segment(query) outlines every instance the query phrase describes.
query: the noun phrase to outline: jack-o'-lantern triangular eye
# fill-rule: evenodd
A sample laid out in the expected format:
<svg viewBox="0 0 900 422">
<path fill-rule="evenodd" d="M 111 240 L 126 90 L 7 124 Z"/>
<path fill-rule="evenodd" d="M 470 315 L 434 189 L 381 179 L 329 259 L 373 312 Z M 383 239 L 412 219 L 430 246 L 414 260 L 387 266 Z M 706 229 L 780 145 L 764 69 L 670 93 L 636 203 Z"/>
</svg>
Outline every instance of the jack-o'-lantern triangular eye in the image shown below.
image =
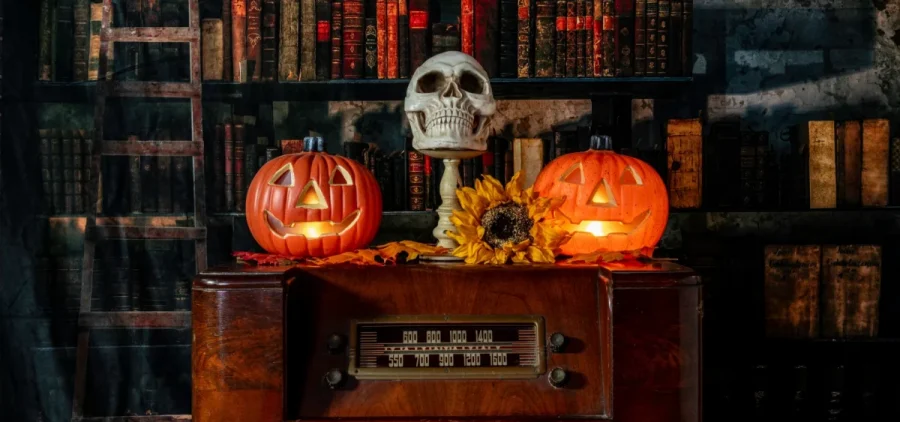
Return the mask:
<svg viewBox="0 0 900 422">
<path fill-rule="evenodd" d="M 581 162 L 574 164 L 565 171 L 558 181 L 580 185 L 584 185 L 584 174 Z"/>
<path fill-rule="evenodd" d="M 314 209 L 328 209 L 328 205 L 317 182 L 312 178 L 305 186 L 298 197 L 296 205 L 297 208 Z"/>
<path fill-rule="evenodd" d="M 342 166 L 339 165 L 335 167 L 330 176 L 329 185 L 334 186 L 352 186 L 353 182 L 352 178 L 349 172 Z"/>
<path fill-rule="evenodd" d="M 613 207 L 617 206 L 616 200 L 605 178 L 603 178 L 597 185 L 590 196 L 587 205 L 601 207 Z"/>
<path fill-rule="evenodd" d="M 268 182 L 268 185 L 273 186 L 294 187 L 294 178 L 292 165 L 289 163 L 283 166 L 272 176 Z"/>
<path fill-rule="evenodd" d="M 620 185 L 643 185 L 643 182 L 640 176 L 631 166 L 627 166 L 623 172 L 620 179 Z"/>
</svg>

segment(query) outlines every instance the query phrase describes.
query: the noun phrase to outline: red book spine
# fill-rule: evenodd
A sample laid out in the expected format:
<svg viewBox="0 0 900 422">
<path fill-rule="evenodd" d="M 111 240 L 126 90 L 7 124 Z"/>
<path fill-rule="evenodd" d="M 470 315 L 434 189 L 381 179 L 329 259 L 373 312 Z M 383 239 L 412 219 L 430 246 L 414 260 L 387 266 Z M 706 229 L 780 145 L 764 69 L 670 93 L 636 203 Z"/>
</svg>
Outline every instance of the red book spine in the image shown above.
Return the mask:
<svg viewBox="0 0 900 422">
<path fill-rule="evenodd" d="M 585 54 L 583 66 L 585 77 L 593 77 L 593 59 L 594 55 L 593 50 L 593 35 L 594 27 L 593 22 L 594 0 L 585 0 L 584 26 L 585 40 Z"/>
<path fill-rule="evenodd" d="M 475 0 L 461 0 L 460 33 L 462 52 L 471 56 L 474 56 L 475 45 L 474 40 L 475 35 L 474 26 L 474 12 L 475 8 L 474 3 Z"/>
<path fill-rule="evenodd" d="M 316 80 L 327 80 L 330 78 L 331 62 L 331 21 L 332 17 L 330 0 L 316 0 L 316 48 L 315 52 L 316 76 Z"/>
<path fill-rule="evenodd" d="M 592 56 L 593 76 L 598 77 L 602 76 L 602 71 L 603 67 L 602 63 L 603 57 L 603 24 L 602 15 L 603 0 L 594 0 L 593 4 L 592 17 L 591 22 L 593 26 L 592 43 L 593 41 L 593 52 Z"/>
<path fill-rule="evenodd" d="M 399 7 L 398 0 L 387 0 L 387 79 L 395 79 L 399 77 L 398 60 L 398 17 Z"/>
<path fill-rule="evenodd" d="M 364 70 L 364 65 L 363 61 L 364 53 L 364 36 L 363 31 L 364 23 L 363 0 L 345 0 L 343 4 L 343 77 L 349 79 L 357 79 L 362 78 Z"/>
<path fill-rule="evenodd" d="M 425 170 L 424 167 L 424 156 L 421 152 L 414 150 L 408 150 L 408 163 L 409 203 L 409 210 L 414 211 L 425 211 L 424 192 L 425 194 L 424 183 Z"/>
<path fill-rule="evenodd" d="M 576 46 L 575 69 L 576 76 L 580 77 L 584 77 L 585 63 L 586 54 L 585 53 L 586 38 L 585 27 L 584 25 L 586 12 L 584 0 L 577 0 L 575 13 L 576 25 L 575 29 L 576 33 Z"/>
<path fill-rule="evenodd" d="M 277 6 L 275 0 L 265 0 L 263 6 L 264 11 L 263 16 L 262 47 L 262 78 L 267 81 L 273 81 L 277 79 L 278 66 L 277 43 Z"/>
<path fill-rule="evenodd" d="M 646 71 L 646 21 L 645 17 L 646 13 L 646 0 L 637 0 L 635 3 L 635 13 L 634 28 L 635 32 L 634 47 L 634 54 L 635 76 L 643 76 Z"/>
<path fill-rule="evenodd" d="M 533 74 L 532 69 L 531 26 L 532 28 L 531 11 L 531 0 L 518 0 L 517 5 L 517 52 L 516 56 L 517 60 L 517 76 L 520 78 L 528 78 Z"/>
<path fill-rule="evenodd" d="M 234 149 L 233 126 L 230 122 L 224 125 L 224 186 L 225 210 L 233 210 L 235 202 L 234 197 Z"/>
<path fill-rule="evenodd" d="M 616 48 L 617 44 L 616 27 L 616 18 L 614 4 L 614 0 L 602 0 L 602 22 L 603 26 L 602 31 L 603 35 L 602 44 L 602 60 L 603 64 L 602 75 L 606 77 L 615 76 L 616 72 Z"/>
<path fill-rule="evenodd" d="M 566 77 L 573 77 L 577 76 L 576 68 L 577 58 L 577 23 L 576 0 L 568 0 L 566 7 L 566 63 L 565 67 L 566 71 Z"/>
<path fill-rule="evenodd" d="M 495 0 L 475 0 L 475 53 L 474 58 L 479 62 L 490 77 L 494 77 L 498 76 L 498 66 L 499 56 L 498 52 L 499 30 L 499 2 Z"/>
<path fill-rule="evenodd" d="M 567 55 L 567 4 L 567 0 L 556 0 L 555 19 L 555 36 L 556 34 L 554 76 L 557 77 L 566 77 L 566 68 L 565 64 Z"/>
<path fill-rule="evenodd" d="M 232 21 L 233 17 L 232 12 L 232 0 L 223 0 L 222 5 L 223 33 L 223 51 L 224 68 L 223 79 L 225 81 L 233 81 L 234 79 L 233 75 L 234 67 L 233 63 L 232 40 Z"/>
<path fill-rule="evenodd" d="M 410 78 L 410 39 L 409 8 L 406 0 L 398 0 L 398 74 L 399 78 Z"/>
<path fill-rule="evenodd" d="M 331 79 L 340 79 L 342 72 L 342 43 L 343 7 L 342 1 L 336 0 L 332 2 L 331 15 Z"/>
<path fill-rule="evenodd" d="M 378 70 L 377 74 L 379 79 L 385 79 L 387 76 L 387 0 L 376 0 L 376 13 L 377 17 L 376 24 L 376 32 L 377 66 Z"/>
<path fill-rule="evenodd" d="M 233 170 L 234 174 L 234 192 L 235 210 L 240 211 L 244 210 L 245 193 L 244 176 L 244 162 L 245 128 L 243 124 L 234 124 L 234 155 L 233 162 L 234 166 Z"/>
<path fill-rule="evenodd" d="M 261 77 L 262 71 L 261 44 L 262 39 L 261 28 L 261 22 L 262 4 L 261 0 L 248 0 L 247 15 L 247 46 L 246 44 L 247 54 L 246 59 L 248 63 L 248 71 L 252 76 L 252 81 L 259 81 Z M 252 70 L 250 67 L 252 63 Z"/>
<path fill-rule="evenodd" d="M 425 202 L 424 208 L 429 211 L 434 209 L 434 190 L 432 187 L 432 176 L 433 172 L 432 168 L 431 157 L 429 156 L 424 156 L 424 173 L 425 175 L 424 180 L 425 196 L 424 194 Z"/>
<path fill-rule="evenodd" d="M 427 31 L 429 19 L 427 0 L 411 0 L 409 15 L 409 49 L 411 69 L 414 71 L 428 58 L 428 40 Z"/>
</svg>

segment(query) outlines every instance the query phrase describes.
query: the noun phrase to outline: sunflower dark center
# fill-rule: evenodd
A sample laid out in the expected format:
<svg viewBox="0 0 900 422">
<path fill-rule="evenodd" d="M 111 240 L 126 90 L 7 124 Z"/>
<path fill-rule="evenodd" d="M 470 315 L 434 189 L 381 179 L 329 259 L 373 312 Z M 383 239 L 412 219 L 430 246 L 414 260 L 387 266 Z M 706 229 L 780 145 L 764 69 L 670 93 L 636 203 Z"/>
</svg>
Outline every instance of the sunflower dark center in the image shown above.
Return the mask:
<svg viewBox="0 0 900 422">
<path fill-rule="evenodd" d="M 493 247 L 501 247 L 507 243 L 519 243 L 529 238 L 529 233 L 534 222 L 529 218 L 527 208 L 521 205 L 510 201 L 499 205 L 486 211 L 482 217 L 481 224 L 485 230 L 483 240 Z"/>
</svg>

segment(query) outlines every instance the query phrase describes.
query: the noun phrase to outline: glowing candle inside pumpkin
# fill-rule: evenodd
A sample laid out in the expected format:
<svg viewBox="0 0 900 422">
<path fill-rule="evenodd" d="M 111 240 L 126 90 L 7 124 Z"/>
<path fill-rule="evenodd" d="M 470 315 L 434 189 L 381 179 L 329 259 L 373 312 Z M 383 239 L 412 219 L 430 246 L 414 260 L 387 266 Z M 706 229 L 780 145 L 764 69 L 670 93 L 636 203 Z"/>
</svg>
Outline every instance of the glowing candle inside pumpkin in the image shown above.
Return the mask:
<svg viewBox="0 0 900 422">
<path fill-rule="evenodd" d="M 586 221 L 581 224 L 585 226 L 582 229 L 580 226 L 578 231 L 581 231 L 589 233 L 595 236 L 604 236 L 608 233 L 604 228 L 604 223 L 599 221 Z M 583 223 L 587 223 L 586 225 Z"/>
</svg>

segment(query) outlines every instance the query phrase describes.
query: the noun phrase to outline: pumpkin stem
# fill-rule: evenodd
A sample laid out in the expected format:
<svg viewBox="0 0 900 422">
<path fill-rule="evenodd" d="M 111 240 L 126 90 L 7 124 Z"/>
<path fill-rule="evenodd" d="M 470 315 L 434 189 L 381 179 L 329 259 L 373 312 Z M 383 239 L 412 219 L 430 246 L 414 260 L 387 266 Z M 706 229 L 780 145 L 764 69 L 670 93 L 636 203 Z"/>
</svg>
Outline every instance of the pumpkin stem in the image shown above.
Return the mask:
<svg viewBox="0 0 900 422">
<path fill-rule="evenodd" d="M 612 140 L 610 136 L 606 135 L 592 135 L 590 138 L 589 150 L 612 150 Z"/>
</svg>

